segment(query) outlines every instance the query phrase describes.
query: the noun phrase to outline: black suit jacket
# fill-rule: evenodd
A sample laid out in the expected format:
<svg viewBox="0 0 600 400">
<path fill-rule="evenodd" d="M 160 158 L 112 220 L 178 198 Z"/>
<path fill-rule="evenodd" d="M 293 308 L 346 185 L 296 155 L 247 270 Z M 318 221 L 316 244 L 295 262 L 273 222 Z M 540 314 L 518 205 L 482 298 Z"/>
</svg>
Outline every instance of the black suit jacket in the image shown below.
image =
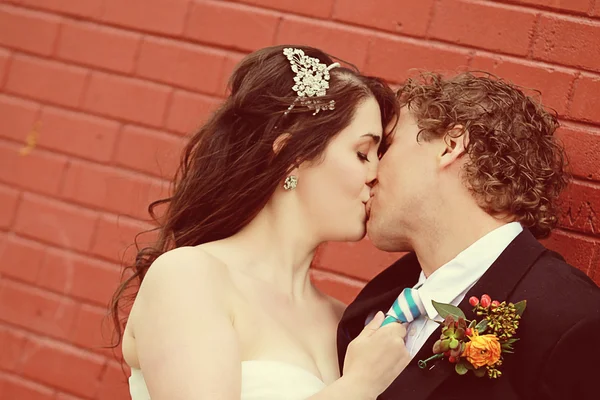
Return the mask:
<svg viewBox="0 0 600 400">
<path fill-rule="evenodd" d="M 428 365 L 428 369 L 419 369 L 416 361 L 431 357 L 433 344 L 439 337 L 440 330 L 435 331 L 408 366 L 378 399 L 384 400 L 463 399 L 472 397 L 484 399 L 600 399 L 600 289 L 583 273 L 565 262 L 561 256 L 544 248 L 528 230 L 524 230 L 505 250 L 467 294 L 459 306 L 471 320 L 475 317 L 468 302 L 469 297 L 488 294 L 494 299 L 516 303 L 527 299 L 527 306 L 516 335 L 520 340 L 514 344 L 515 353 L 506 355 L 501 369 L 503 376 L 497 379 L 477 378 L 471 373 L 461 376 L 454 372 L 454 365 L 443 359 Z M 409 253 L 368 283 L 345 312 L 338 328 L 338 353 L 341 371 L 348 344 L 362 331 L 368 313 L 378 310 L 387 311 L 404 287 L 414 287 L 421 270 L 414 253 Z"/>
</svg>

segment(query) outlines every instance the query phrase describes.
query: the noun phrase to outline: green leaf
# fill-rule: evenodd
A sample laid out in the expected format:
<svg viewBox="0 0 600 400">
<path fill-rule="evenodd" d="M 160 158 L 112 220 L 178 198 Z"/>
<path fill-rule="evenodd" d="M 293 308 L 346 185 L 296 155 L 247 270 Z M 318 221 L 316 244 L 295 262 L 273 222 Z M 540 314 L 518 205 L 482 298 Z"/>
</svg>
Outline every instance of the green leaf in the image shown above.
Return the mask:
<svg viewBox="0 0 600 400">
<path fill-rule="evenodd" d="M 451 338 L 449 345 L 450 349 L 454 350 L 455 349 L 460 346 L 460 342 L 456 339 L 455 338 Z"/>
<path fill-rule="evenodd" d="M 509 350 L 513 350 L 513 348 L 511 344 L 505 343 L 501 345 L 501 349 L 504 351 L 508 352 Z"/>
<path fill-rule="evenodd" d="M 460 362 L 455 365 L 455 370 L 459 375 L 463 375 L 467 373 L 468 372 L 468 368 L 461 362 Z"/>
<path fill-rule="evenodd" d="M 487 329 L 488 321 L 487 319 L 483 319 L 476 325 L 475 330 L 476 328 L 479 333 L 482 333 Z"/>
<path fill-rule="evenodd" d="M 485 376 L 486 372 L 486 368 L 481 367 L 479 368 L 473 370 L 473 371 L 476 376 L 480 378 Z"/>
<path fill-rule="evenodd" d="M 507 340 L 506 343 L 511 345 L 519 340 L 519 338 L 511 338 Z"/>
<path fill-rule="evenodd" d="M 450 304 L 440 303 L 432 300 L 432 304 L 441 317 L 445 318 L 449 315 L 455 319 L 462 318 L 466 318 L 462 310 L 459 308 Z"/>
<path fill-rule="evenodd" d="M 524 300 L 514 304 L 516 311 L 519 316 L 522 316 L 525 310 L 526 306 L 526 300 Z"/>
<path fill-rule="evenodd" d="M 470 328 L 474 328 L 476 326 L 477 322 L 476 320 L 472 320 L 469 325 L 468 327 Z"/>
</svg>

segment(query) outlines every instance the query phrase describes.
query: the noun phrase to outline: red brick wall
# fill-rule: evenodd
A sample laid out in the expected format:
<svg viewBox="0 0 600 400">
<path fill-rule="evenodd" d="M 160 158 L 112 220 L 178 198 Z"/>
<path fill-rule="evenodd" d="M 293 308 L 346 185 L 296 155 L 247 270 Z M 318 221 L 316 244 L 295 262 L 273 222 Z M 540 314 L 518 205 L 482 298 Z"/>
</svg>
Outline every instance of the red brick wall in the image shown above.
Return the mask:
<svg viewBox="0 0 600 400">
<path fill-rule="evenodd" d="M 144 206 L 164 192 L 186 133 L 199 124 L 223 96 L 225 82 L 235 63 L 248 51 L 278 43 L 305 43 L 320 47 L 396 84 L 413 68 L 453 70 L 466 67 L 488 70 L 543 92 L 543 100 L 559 112 L 564 126 L 559 132 L 569 152 L 575 181 L 565 196 L 565 217 L 547 245 L 563 253 L 568 260 L 600 283 L 600 110 L 595 101 L 600 92 L 600 0 L 419 0 L 305 0 L 192 1 L 188 0 L 0 0 L 0 303 L 0 399 L 125 399 L 124 377 L 109 352 L 96 348 L 102 344 L 100 325 L 106 303 L 118 279 L 119 260 L 137 232 L 146 227 Z M 365 282 L 397 257 L 379 252 L 367 243 L 326 245 L 317 257 L 314 277 L 324 289 L 348 302 Z"/>
</svg>

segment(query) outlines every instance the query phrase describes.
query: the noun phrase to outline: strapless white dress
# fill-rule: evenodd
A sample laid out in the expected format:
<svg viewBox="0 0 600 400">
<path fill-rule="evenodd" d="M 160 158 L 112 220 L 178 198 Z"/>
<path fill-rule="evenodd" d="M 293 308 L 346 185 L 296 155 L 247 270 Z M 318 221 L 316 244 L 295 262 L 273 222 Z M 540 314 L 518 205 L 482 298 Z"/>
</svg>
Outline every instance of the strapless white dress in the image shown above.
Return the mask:
<svg viewBox="0 0 600 400">
<path fill-rule="evenodd" d="M 312 373 L 300 367 L 287 363 L 276 361 L 252 360 L 242 362 L 241 389 L 241 400 L 303 400 L 315 394 L 326 387 L 325 383 Z M 132 400 L 151 400 L 141 370 L 132 368 L 129 380 L 130 393 Z"/>
</svg>

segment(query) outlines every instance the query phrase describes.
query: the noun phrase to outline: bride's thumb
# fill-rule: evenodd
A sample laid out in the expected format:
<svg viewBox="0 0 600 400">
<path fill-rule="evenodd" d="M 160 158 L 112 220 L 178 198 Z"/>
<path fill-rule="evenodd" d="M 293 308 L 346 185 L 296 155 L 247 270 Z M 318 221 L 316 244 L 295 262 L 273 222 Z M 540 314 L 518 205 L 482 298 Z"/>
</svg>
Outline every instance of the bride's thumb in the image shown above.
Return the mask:
<svg viewBox="0 0 600 400">
<path fill-rule="evenodd" d="M 364 327 L 362 333 L 361 331 L 361 336 L 364 335 L 369 336 L 371 335 L 379 329 L 385 318 L 385 314 L 381 311 L 378 311 L 370 322 Z"/>
</svg>

